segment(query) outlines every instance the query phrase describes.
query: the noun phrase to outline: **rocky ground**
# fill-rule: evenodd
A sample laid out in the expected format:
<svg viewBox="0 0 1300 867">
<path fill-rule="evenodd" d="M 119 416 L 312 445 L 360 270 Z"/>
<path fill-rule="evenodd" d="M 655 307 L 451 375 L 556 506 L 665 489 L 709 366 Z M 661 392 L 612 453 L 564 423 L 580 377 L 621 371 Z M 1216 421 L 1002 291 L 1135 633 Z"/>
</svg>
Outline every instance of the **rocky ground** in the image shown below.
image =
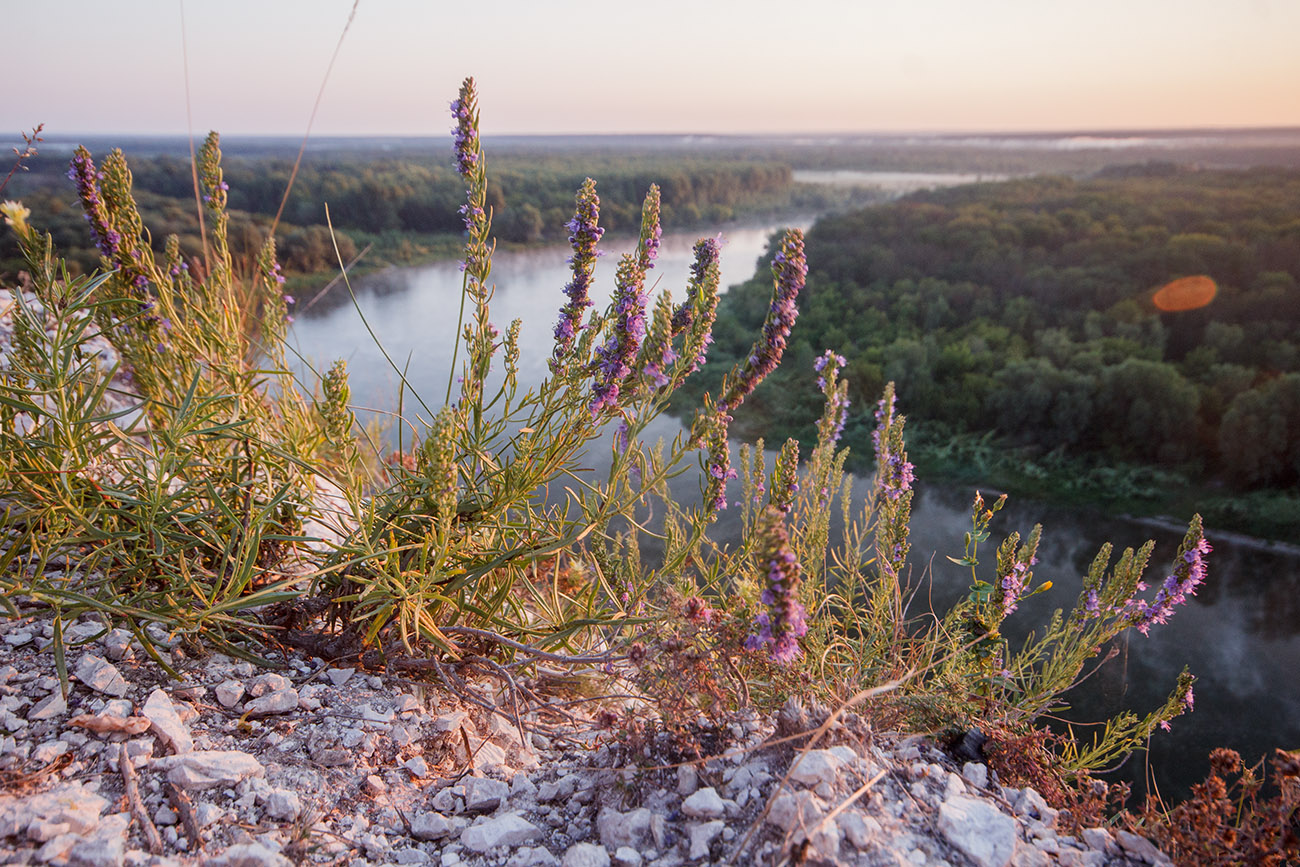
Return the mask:
<svg viewBox="0 0 1300 867">
<path fill-rule="evenodd" d="M 556 693 L 518 710 L 497 680 L 475 680 L 464 693 L 379 673 L 357 671 L 291 652 L 277 672 L 211 653 L 191 658 L 173 644 L 167 655 L 184 680 L 172 681 L 126 632 L 83 621 L 66 628 L 71 689 L 65 700 L 56 677 L 49 620 L 0 620 L 0 853 L 2 864 L 147 865 L 429 864 L 487 867 L 726 864 L 965 865 L 1127 865 L 1171 863 L 1145 839 L 1096 827 L 1072 837 L 1057 829 L 1057 815 L 1033 789 L 1001 788 L 982 763 L 961 765 L 922 738 L 888 738 L 849 717 L 809 748 L 775 735 L 815 724 L 791 705 L 778 720 L 743 716 L 712 737 L 717 747 L 690 763 L 666 736 L 631 741 L 608 726 L 610 703 Z"/>
</svg>

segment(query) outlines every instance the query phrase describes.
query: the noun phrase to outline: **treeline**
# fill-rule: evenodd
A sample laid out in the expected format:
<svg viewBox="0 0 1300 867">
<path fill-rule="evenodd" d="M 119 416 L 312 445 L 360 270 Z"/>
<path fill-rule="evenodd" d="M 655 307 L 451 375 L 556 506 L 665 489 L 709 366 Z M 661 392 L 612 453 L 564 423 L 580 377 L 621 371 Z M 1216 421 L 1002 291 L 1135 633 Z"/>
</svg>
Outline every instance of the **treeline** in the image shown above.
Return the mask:
<svg viewBox="0 0 1300 867">
<path fill-rule="evenodd" d="M 589 171 L 598 179 L 602 225 L 612 231 L 634 231 L 639 223 L 641 201 L 652 182 L 661 185 L 665 226 L 687 228 L 791 208 L 821 209 L 845 201 L 846 191 L 793 184 L 789 165 L 768 160 L 746 161 L 657 153 L 607 153 L 594 160 L 586 153 L 519 152 L 493 162 L 488 201 L 493 210 L 495 236 L 506 242 L 564 241 L 576 191 Z M 374 242 L 389 259 L 410 260 L 428 252 L 439 237 L 458 236 L 464 231 L 459 209 L 464 200 L 463 184 L 448 160 L 410 156 L 384 157 L 365 152 L 332 151 L 303 161 L 284 211 L 279 240 L 282 261 L 288 271 L 311 272 L 335 268 L 336 258 L 326 227 L 326 212 L 350 252 Z M 171 232 L 179 235 L 189 256 L 200 252 L 189 160 L 169 153 L 135 159 L 128 153 L 139 203 L 158 244 Z M 227 156 L 223 163 L 232 214 L 232 239 L 236 254 L 256 251 L 280 205 L 292 171 L 291 159 Z M 78 266 L 89 270 L 97 261 L 62 161 L 43 156 L 6 191 L 6 197 L 24 198 L 42 227 L 54 233 L 57 246 Z M 0 239 L 0 269 L 15 266 L 17 251 L 11 238 Z"/>
<path fill-rule="evenodd" d="M 901 406 L 929 444 L 986 433 L 1023 456 L 1088 457 L 1094 464 L 1130 462 L 1176 470 L 1188 479 L 1233 487 L 1285 489 L 1300 480 L 1300 172 L 1275 169 L 1215 173 L 1149 166 L 1080 180 L 1050 177 L 947 189 L 818 221 L 807 238 L 809 277 L 787 360 L 737 421 L 769 436 L 806 435 L 819 408 L 812 362 L 827 347 L 846 355 L 856 409 L 844 434 L 861 468 L 871 461 L 872 403 L 886 381 L 898 382 Z M 716 384 L 724 370 L 748 351 L 751 330 L 764 316 L 771 281 L 762 275 L 724 295 L 714 351 L 697 390 Z M 1176 277 L 1204 274 L 1218 283 L 1217 298 L 1199 309 L 1162 313 L 1152 301 L 1156 289 Z"/>
</svg>

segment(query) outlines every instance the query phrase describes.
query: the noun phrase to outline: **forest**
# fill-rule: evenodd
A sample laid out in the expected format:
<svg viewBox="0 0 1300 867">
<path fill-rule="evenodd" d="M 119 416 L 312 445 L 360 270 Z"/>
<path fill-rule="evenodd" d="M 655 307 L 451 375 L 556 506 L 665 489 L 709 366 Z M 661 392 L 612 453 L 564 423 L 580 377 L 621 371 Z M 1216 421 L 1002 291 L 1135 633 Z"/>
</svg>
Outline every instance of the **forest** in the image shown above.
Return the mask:
<svg viewBox="0 0 1300 867">
<path fill-rule="evenodd" d="M 935 474 L 1054 497 L 1095 501 L 1151 513 L 1194 502 L 1221 525 L 1300 542 L 1300 504 L 1292 492 L 1300 479 L 1300 172 L 1278 168 L 1208 172 L 1155 163 L 1103 171 L 1085 179 L 1049 176 L 931 191 L 819 221 L 807 236 L 809 279 L 785 363 L 738 414 L 737 428 L 773 441 L 810 435 L 820 406 L 813 361 L 827 348 L 846 356 L 853 409 L 844 433 L 856 469 L 869 470 L 874 401 L 886 381 L 896 381 L 917 464 Z M 765 314 L 770 278 L 762 274 L 723 296 L 711 359 L 695 389 L 714 388 L 724 371 L 749 351 L 749 335 Z M 1218 294 L 1195 309 L 1162 311 L 1152 298 L 1173 279 L 1196 275 L 1212 278 Z"/>
<path fill-rule="evenodd" d="M 429 148 L 390 151 L 347 147 L 328 148 L 308 154 L 294 175 L 293 153 L 234 147 L 223 163 L 230 190 L 230 242 L 237 261 L 252 262 L 288 189 L 292 189 L 277 228 L 278 253 L 287 273 L 301 275 L 337 271 L 337 258 L 327 225 L 326 206 L 345 262 L 369 247 L 364 264 L 370 268 L 452 257 L 458 253 L 464 227 L 459 209 L 464 197 L 463 183 L 451 164 L 432 155 Z M 508 243 L 564 242 L 574 191 L 589 174 L 598 180 L 602 224 L 608 231 L 630 233 L 639 227 L 641 198 L 652 182 L 661 186 L 664 223 L 680 229 L 797 210 L 812 212 L 868 201 L 873 192 L 794 183 L 790 165 L 769 155 L 759 159 L 695 150 L 675 154 L 658 149 L 599 150 L 516 145 L 494 160 L 487 199 L 497 240 Z M 189 157 L 173 148 L 153 151 L 142 141 L 143 156 L 124 148 L 131 165 L 137 202 L 157 244 L 169 234 L 179 235 L 183 254 L 192 259 L 201 250 Z M 19 197 L 41 217 L 75 272 L 89 273 L 100 261 L 84 225 L 64 160 L 44 157 L 29 164 L 30 171 L 15 177 L 5 196 Z M 18 271 L 22 260 L 14 239 L 0 236 L 0 274 Z"/>
</svg>

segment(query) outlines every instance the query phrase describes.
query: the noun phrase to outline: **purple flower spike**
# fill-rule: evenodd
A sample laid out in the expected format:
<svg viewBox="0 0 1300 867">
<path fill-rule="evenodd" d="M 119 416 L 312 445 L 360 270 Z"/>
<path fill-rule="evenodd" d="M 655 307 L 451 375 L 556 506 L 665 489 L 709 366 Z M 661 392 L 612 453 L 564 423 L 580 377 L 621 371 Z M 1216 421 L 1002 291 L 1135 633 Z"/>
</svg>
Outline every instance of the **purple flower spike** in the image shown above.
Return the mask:
<svg viewBox="0 0 1300 867">
<path fill-rule="evenodd" d="M 120 240 L 120 235 L 110 227 L 107 210 L 100 194 L 99 181 L 103 176 L 96 168 L 91 155 L 85 147 L 78 147 L 71 161 L 68 177 L 76 183 L 78 195 L 83 208 L 85 219 L 90 223 L 96 244 L 103 257 L 111 259 L 117 253 Z"/>
<path fill-rule="evenodd" d="M 458 98 L 449 105 L 456 124 L 453 130 L 457 168 L 462 177 L 468 178 L 481 161 L 481 148 L 477 128 L 477 112 L 476 97 L 471 79 L 467 79 L 463 84 Z"/>
<path fill-rule="evenodd" d="M 756 631 L 747 638 L 746 647 L 752 650 L 767 649 L 770 661 L 782 665 L 789 665 L 803 653 L 797 640 L 807 634 L 806 611 L 798 599 L 798 591 L 801 581 L 801 566 L 790 545 L 783 514 L 780 509 L 769 505 L 762 514 L 757 532 L 760 545 L 757 557 L 766 581 L 761 600 L 768 610 L 758 615 L 754 624 Z"/>
<path fill-rule="evenodd" d="M 788 338 L 797 316 L 796 300 L 805 283 L 807 270 L 802 231 L 790 229 L 786 234 L 780 249 L 773 258 L 772 269 L 775 285 L 774 296 L 759 340 L 752 349 L 746 365 L 733 377 L 728 377 L 729 382 L 724 395 L 718 405 L 722 411 L 731 411 L 738 407 L 760 382 L 777 367 L 785 350 Z"/>
<path fill-rule="evenodd" d="M 891 383 L 878 405 L 875 415 L 878 425 L 873 436 L 877 459 L 877 483 L 879 492 L 891 500 L 897 500 L 910 490 L 914 479 L 914 466 L 907 459 L 906 452 L 902 451 L 901 417 L 895 414 L 895 395 Z"/>
<path fill-rule="evenodd" d="M 555 346 L 550 365 L 553 371 L 558 371 L 562 360 L 572 348 L 578 331 L 582 329 L 582 319 L 586 309 L 592 304 L 589 294 L 597 253 L 596 247 L 605 230 L 599 226 L 599 198 L 595 191 L 595 181 L 587 178 L 577 195 L 575 213 L 567 225 L 570 232 L 569 240 L 573 250 L 571 261 L 573 277 L 564 290 L 569 300 L 560 312 L 560 318 L 554 330 Z"/>
<path fill-rule="evenodd" d="M 632 373 L 632 366 L 646 338 L 644 282 L 647 268 L 651 268 L 658 249 L 660 236 L 659 213 L 660 192 L 657 186 L 652 186 L 644 203 L 641 239 L 635 254 L 626 254 L 621 260 L 616 276 L 616 288 L 612 303 L 613 333 L 605 345 L 596 349 L 596 359 L 593 364 L 595 376 L 590 410 L 594 418 L 604 409 L 617 407 L 621 384 Z"/>
<path fill-rule="evenodd" d="M 1174 572 L 1165 579 L 1152 603 L 1141 603 L 1135 624 L 1141 633 L 1147 635 L 1152 624 L 1165 624 L 1178 605 L 1183 604 L 1189 595 L 1195 595 L 1196 590 L 1208 575 L 1205 557 L 1213 549 L 1204 536 L 1201 519 L 1198 514 L 1193 519 L 1176 558 Z"/>
</svg>

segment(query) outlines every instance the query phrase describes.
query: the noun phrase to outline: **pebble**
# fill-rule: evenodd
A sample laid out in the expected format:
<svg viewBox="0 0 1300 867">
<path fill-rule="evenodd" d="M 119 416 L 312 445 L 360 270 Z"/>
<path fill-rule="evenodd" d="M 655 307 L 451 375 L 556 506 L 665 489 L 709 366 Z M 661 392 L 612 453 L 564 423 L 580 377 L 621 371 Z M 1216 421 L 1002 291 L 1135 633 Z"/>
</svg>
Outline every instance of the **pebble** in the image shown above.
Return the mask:
<svg viewBox="0 0 1300 867">
<path fill-rule="evenodd" d="M 194 744 L 190 733 L 182 722 L 168 694 L 163 689 L 159 688 L 151 692 L 140 713 L 150 721 L 150 730 L 159 737 L 162 743 L 177 754 L 192 751 Z"/>
<path fill-rule="evenodd" d="M 265 693 L 246 702 L 244 706 L 246 713 L 252 716 L 283 714 L 297 709 L 299 702 L 299 695 L 295 689 L 288 687 Z"/>
<path fill-rule="evenodd" d="M 717 819 L 725 814 L 725 804 L 712 786 L 697 791 L 685 800 L 682 805 L 682 812 L 688 816 L 696 818 Z"/>
<path fill-rule="evenodd" d="M 565 852 L 561 862 L 561 867 L 610 867 L 611 861 L 609 855 L 604 847 L 588 843 L 578 843 L 569 847 Z"/>
<path fill-rule="evenodd" d="M 231 708 L 235 706 L 245 694 L 245 686 L 238 680 L 227 680 L 216 686 L 214 694 L 218 702 L 222 707 Z"/>
<path fill-rule="evenodd" d="M 988 802 L 963 795 L 956 795 L 945 800 L 939 809 L 937 827 L 950 844 L 962 852 L 978 867 L 1005 867 L 1010 861 L 1016 847 L 1017 831 L 1016 821 Z"/>
<path fill-rule="evenodd" d="M 541 838 L 541 831 L 517 813 L 508 813 L 501 816 L 481 821 L 467 828 L 462 832 L 460 840 L 462 844 L 476 852 L 482 853 L 509 846 L 518 846 Z"/>
<path fill-rule="evenodd" d="M 127 692 L 129 687 L 119 670 L 111 663 L 101 657 L 88 653 L 81 656 L 74 671 L 77 678 L 88 687 L 98 692 L 116 697 L 123 697 Z"/>
<path fill-rule="evenodd" d="M 30 722 L 36 722 L 55 718 L 67 712 L 67 704 L 60 691 L 55 691 L 33 705 L 26 715 L 26 719 Z"/>
</svg>

